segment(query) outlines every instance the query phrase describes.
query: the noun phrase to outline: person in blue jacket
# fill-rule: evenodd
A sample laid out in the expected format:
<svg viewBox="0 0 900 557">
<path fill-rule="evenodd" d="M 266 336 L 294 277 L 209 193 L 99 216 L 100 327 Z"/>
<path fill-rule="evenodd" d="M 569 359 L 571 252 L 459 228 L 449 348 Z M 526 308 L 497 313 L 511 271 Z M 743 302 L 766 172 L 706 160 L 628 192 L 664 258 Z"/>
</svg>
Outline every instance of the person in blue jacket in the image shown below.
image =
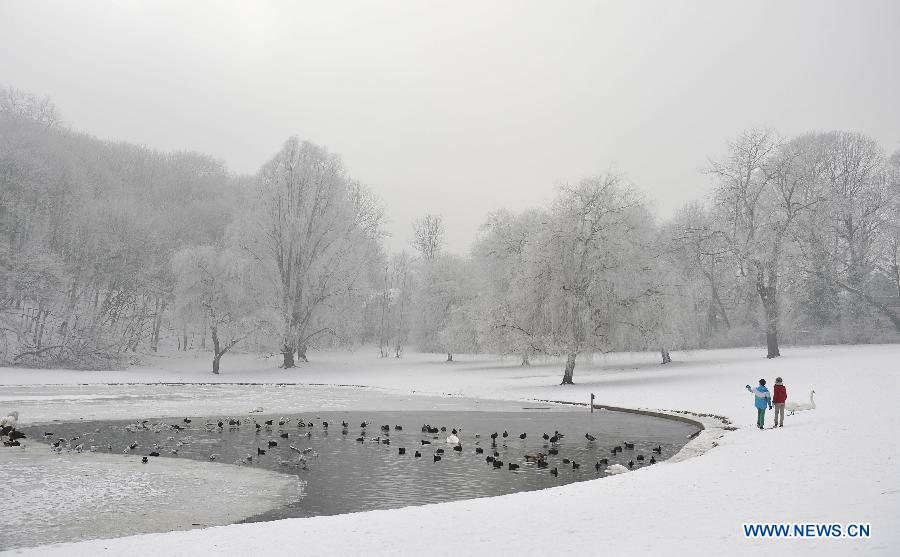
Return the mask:
<svg viewBox="0 0 900 557">
<path fill-rule="evenodd" d="M 747 390 L 754 394 L 755 398 L 755 407 L 757 408 L 758 416 L 757 425 L 759 429 L 764 429 L 764 419 L 766 408 L 772 409 L 771 394 L 765 385 L 766 383 L 765 379 L 759 379 L 759 387 L 751 388 L 749 384 L 745 386 Z"/>
</svg>

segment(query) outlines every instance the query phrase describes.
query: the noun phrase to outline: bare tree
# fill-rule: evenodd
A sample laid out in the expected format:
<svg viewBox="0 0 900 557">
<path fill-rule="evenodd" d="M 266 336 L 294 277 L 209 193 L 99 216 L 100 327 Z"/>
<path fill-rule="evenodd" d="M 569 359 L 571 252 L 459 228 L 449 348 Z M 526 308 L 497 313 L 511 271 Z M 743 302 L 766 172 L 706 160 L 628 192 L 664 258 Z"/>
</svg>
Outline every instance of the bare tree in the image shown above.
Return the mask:
<svg viewBox="0 0 900 557">
<path fill-rule="evenodd" d="M 531 303 L 538 306 L 541 333 L 546 339 L 545 344 L 566 358 L 562 384 L 572 384 L 577 358 L 583 352 L 615 348 L 613 340 L 620 335 L 619 327 L 625 325 L 619 319 L 628 307 L 653 294 L 652 288 L 644 288 L 640 271 L 652 222 L 638 193 L 614 174 L 584 180 L 575 186 L 562 188 L 554 203 L 547 225 L 527 250 Z"/>
<path fill-rule="evenodd" d="M 465 315 L 459 311 L 473 295 L 472 273 L 466 260 L 450 254 L 437 256 L 434 260 L 420 260 L 420 277 L 414 299 L 413 326 L 416 342 L 420 349 L 431 351 L 442 351 L 447 354 L 447 361 L 453 361 L 453 352 L 457 349 L 460 336 L 450 333 L 451 328 L 458 332 L 461 326 L 460 321 Z"/>
<path fill-rule="evenodd" d="M 445 229 L 444 228 L 442 216 L 438 215 L 426 214 L 425 216 L 415 221 L 413 225 L 414 233 L 412 244 L 413 248 L 419 253 L 422 258 L 429 261 L 435 259 L 440 253 L 443 247 Z"/>
<path fill-rule="evenodd" d="M 314 144 L 291 137 L 272 160 L 264 165 L 258 176 L 255 205 L 234 233 L 238 242 L 258 263 L 257 268 L 270 290 L 272 307 L 277 311 L 281 336 L 282 368 L 295 367 L 294 352 L 305 362 L 308 344 L 323 333 L 333 333 L 335 321 L 340 318 L 329 313 L 339 307 L 338 301 L 362 287 L 362 277 L 380 234 L 382 211 L 376 200 L 359 184 L 348 179 L 339 157 Z"/>
<path fill-rule="evenodd" d="M 549 348 L 543 344 L 544 338 L 540 333 L 540 314 L 537 307 L 529 297 L 526 251 L 529 242 L 535 241 L 543 226 L 550 218 L 545 212 L 533 210 L 517 215 L 501 209 L 491 214 L 480 230 L 480 237 L 473 250 L 473 258 L 482 276 L 481 306 L 486 310 L 483 314 L 485 321 L 485 339 L 498 354 L 517 354 L 521 359 L 521 366 L 529 366 L 531 356 L 538 353 L 549 353 Z"/>
<path fill-rule="evenodd" d="M 38 123 L 45 128 L 52 128 L 62 125 L 62 120 L 57 108 L 48 97 L 40 98 L 29 92 L 7 87 L 0 87 L 0 114 L 8 115 L 25 118 Z"/>
<path fill-rule="evenodd" d="M 736 257 L 739 274 L 753 284 L 763 307 L 768 358 L 779 357 L 778 327 L 780 318 L 779 279 L 783 269 L 787 243 L 794 237 L 793 227 L 800 215 L 819 201 L 812 188 L 817 170 L 815 154 L 804 141 L 796 140 L 785 144 L 770 130 L 752 130 L 743 133 L 737 140 L 729 145 L 729 154 L 722 161 L 710 162 L 709 172 L 717 177 L 716 198 L 717 207 L 727 228 L 723 230 Z"/>
<path fill-rule="evenodd" d="M 882 243 L 881 255 L 878 266 L 882 273 L 890 279 L 896 295 L 896 304 L 900 307 L 900 151 L 896 151 L 887 161 L 885 176 L 887 185 L 891 195 L 892 202 L 888 209 L 884 231 L 884 237 Z"/>
<path fill-rule="evenodd" d="M 805 141 L 818 149 L 821 169 L 816 180 L 817 193 L 822 201 L 806 224 L 804 243 L 810 263 L 808 270 L 850 295 L 857 303 L 850 304 L 845 311 L 857 327 L 865 316 L 864 312 L 873 310 L 886 316 L 900 332 L 900 312 L 886 305 L 879 295 L 879 283 L 888 277 L 895 279 L 896 244 L 895 233 L 897 204 L 900 200 L 900 188 L 889 161 L 876 141 L 861 134 L 845 132 L 830 132 L 805 136 Z M 825 258 L 824 262 L 817 262 L 815 258 Z"/>
<path fill-rule="evenodd" d="M 726 235 L 718 228 L 705 208 L 696 203 L 690 203 L 678 211 L 665 230 L 665 236 L 661 241 L 669 259 L 687 281 L 699 280 L 707 283 L 705 302 L 706 308 L 706 335 L 715 334 L 719 329 L 728 330 L 731 325 L 725 304 L 722 299 L 721 290 L 723 279 L 723 270 L 727 264 L 730 253 Z"/>
<path fill-rule="evenodd" d="M 232 348 L 261 326 L 256 314 L 259 303 L 253 298 L 254 290 L 246 283 L 248 275 L 247 262 L 236 253 L 209 246 L 197 246 L 181 250 L 173 256 L 172 267 L 177 278 L 176 289 L 176 307 L 183 320 L 189 320 L 201 315 L 207 324 L 212 342 L 213 357 L 212 362 L 212 374 L 219 374 L 221 358 Z"/>
</svg>

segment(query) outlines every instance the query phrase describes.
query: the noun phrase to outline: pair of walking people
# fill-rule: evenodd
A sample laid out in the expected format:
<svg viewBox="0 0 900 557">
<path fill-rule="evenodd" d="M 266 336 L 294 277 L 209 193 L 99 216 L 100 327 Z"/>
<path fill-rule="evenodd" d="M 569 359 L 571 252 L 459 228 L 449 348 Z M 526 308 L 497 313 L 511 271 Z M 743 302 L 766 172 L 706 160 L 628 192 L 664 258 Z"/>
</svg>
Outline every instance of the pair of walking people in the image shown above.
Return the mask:
<svg viewBox="0 0 900 557">
<path fill-rule="evenodd" d="M 755 406 L 757 410 L 757 427 L 764 430 L 764 421 L 766 409 L 772 410 L 774 408 L 774 413 L 775 417 L 773 427 L 783 427 L 784 415 L 784 409 L 787 396 L 786 388 L 781 377 L 777 377 L 774 389 L 774 397 L 767 388 L 765 379 L 759 379 L 759 385 L 755 388 L 751 388 L 750 385 L 746 385 L 746 389 L 755 395 Z"/>
</svg>

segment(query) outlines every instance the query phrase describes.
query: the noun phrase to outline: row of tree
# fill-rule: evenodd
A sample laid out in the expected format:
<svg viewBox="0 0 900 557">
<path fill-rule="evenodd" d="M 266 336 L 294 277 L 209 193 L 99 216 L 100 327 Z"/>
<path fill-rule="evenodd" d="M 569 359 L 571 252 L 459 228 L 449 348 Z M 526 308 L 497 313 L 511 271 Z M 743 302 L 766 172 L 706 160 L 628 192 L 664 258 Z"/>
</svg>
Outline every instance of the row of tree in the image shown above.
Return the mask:
<svg viewBox="0 0 900 557">
<path fill-rule="evenodd" d="M 900 151 L 890 156 L 871 138 L 851 132 L 812 133 L 785 140 L 770 130 L 750 130 L 729 145 L 726 155 L 709 163 L 707 170 L 715 184 L 708 203 L 688 203 L 669 222 L 655 223 L 640 192 L 617 176 L 606 175 L 561 188 L 551 206 L 518 214 L 501 211 L 489 216 L 467 262 L 423 259 L 419 294 L 434 301 L 435 327 L 422 322 L 419 344 L 431 349 L 521 354 L 524 365 L 534 353 L 565 357 L 563 383 L 570 383 L 580 353 L 658 349 L 663 363 L 670 362 L 669 350 L 766 344 L 769 359 L 780 356 L 779 340 L 795 343 L 859 343 L 900 341 Z M 448 285 L 448 266 L 466 270 Z"/>
<path fill-rule="evenodd" d="M 640 191 L 617 175 L 604 175 L 559 188 L 551 205 L 516 214 L 501 210 L 488 216 L 469 255 L 445 253 L 442 217 L 428 214 L 413 224 L 412 252 L 389 253 L 383 244 L 383 210 L 375 195 L 349 176 L 339 157 L 316 145 L 291 137 L 254 177 L 231 175 L 221 162 L 195 153 L 164 153 L 128 144 L 103 142 L 65 128 L 50 101 L 5 88 L 0 99 L 0 364 L 40 366 L 115 367 L 134 352 L 169 344 L 174 348 L 211 350 L 215 374 L 224 355 L 234 347 L 280 354 L 283 368 L 306 360 L 308 348 L 376 344 L 382 357 L 401 357 L 407 345 L 448 356 L 461 352 L 517 354 L 525 366 L 537 354 L 565 359 L 563 383 L 572 383 L 578 356 L 603 351 L 659 349 L 664 364 L 671 349 L 766 344 L 768 357 L 779 356 L 779 340 L 798 343 L 896 341 L 900 325 L 900 153 L 888 157 L 873 139 L 849 132 L 815 133 L 786 140 L 767 130 L 747 131 L 728 147 L 727 154 L 707 165 L 716 185 L 707 203 L 689 203 L 667 222 L 657 223 Z"/>
</svg>

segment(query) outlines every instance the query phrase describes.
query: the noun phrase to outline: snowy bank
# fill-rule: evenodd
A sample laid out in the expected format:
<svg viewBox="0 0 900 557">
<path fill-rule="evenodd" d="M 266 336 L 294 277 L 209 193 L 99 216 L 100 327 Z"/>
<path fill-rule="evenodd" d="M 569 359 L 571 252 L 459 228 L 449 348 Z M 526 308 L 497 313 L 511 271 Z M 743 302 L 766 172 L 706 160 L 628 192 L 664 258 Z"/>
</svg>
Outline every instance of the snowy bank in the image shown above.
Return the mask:
<svg viewBox="0 0 900 557">
<path fill-rule="evenodd" d="M 217 381 L 274 381 L 371 385 L 395 393 L 420 392 L 518 400 L 547 399 L 586 402 L 594 391 L 598 403 L 637 408 L 692 411 L 726 416 L 740 428 L 717 439 L 702 456 L 663 464 L 614 477 L 514 495 L 359 514 L 248 524 L 27 549 L 27 555 L 166 554 L 364 555 L 535 554 L 702 554 L 749 555 L 771 550 L 798 555 L 896 555 L 900 549 L 900 436 L 891 430 L 896 420 L 896 393 L 900 391 L 900 346 L 785 348 L 782 359 L 766 360 L 760 350 L 723 350 L 673 354 L 675 363 L 660 367 L 652 355 L 617 355 L 578 365 L 574 387 L 559 387 L 561 368 L 557 362 L 528 367 L 479 357 L 448 365 L 434 361 L 439 358 L 416 355 L 400 360 L 382 360 L 366 355 L 315 355 L 320 360 L 296 370 L 274 370 L 275 363 L 233 359 Z M 114 373 L 17 370 L 0 370 L 2 384 L 83 383 L 100 380 L 206 382 L 212 377 L 200 367 L 159 365 Z M 816 388 L 818 409 L 786 417 L 784 429 L 757 431 L 752 399 L 743 386 L 762 377 L 772 380 L 782 375 L 792 399 L 807 400 L 810 388 Z M 864 522 L 873 525 L 870 539 L 746 539 L 741 524 L 748 522 Z"/>
</svg>

